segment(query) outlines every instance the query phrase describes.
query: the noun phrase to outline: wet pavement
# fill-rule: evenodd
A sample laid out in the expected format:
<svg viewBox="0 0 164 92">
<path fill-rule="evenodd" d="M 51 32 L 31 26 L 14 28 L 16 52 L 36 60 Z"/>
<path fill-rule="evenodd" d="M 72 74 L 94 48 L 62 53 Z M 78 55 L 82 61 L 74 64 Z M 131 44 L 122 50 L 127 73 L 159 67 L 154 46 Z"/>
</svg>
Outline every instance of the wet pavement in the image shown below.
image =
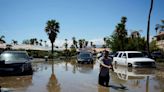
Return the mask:
<svg viewBox="0 0 164 92">
<path fill-rule="evenodd" d="M 0 76 L 0 80 L 1 92 L 164 92 L 164 79 L 156 74 L 160 74 L 159 70 L 152 68 L 145 69 L 135 68 L 129 68 L 121 66 L 114 66 L 114 72 L 110 70 L 110 87 L 105 87 L 98 85 L 99 64 L 96 61 L 94 65 L 90 64 L 77 64 L 75 60 L 74 59 L 71 59 L 67 60 L 54 60 L 53 63 L 51 61 L 47 62 L 41 61 L 43 62 L 33 62 L 33 71 L 34 69 L 33 75 L 10 76 Z"/>
</svg>

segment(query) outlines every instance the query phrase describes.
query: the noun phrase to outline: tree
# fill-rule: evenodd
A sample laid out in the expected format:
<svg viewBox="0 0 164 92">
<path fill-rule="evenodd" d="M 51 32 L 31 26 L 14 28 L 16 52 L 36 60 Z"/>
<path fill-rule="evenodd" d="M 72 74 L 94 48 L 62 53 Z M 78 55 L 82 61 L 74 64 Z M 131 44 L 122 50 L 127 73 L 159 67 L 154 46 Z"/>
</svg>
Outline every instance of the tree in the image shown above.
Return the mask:
<svg viewBox="0 0 164 92">
<path fill-rule="evenodd" d="M 85 47 L 89 46 L 88 45 L 88 41 L 85 41 Z"/>
<path fill-rule="evenodd" d="M 155 31 L 156 29 L 156 35 L 158 32 L 159 30 L 159 32 L 164 31 L 164 20 L 161 20 L 161 24 L 156 24 Z"/>
<path fill-rule="evenodd" d="M 40 46 L 42 46 L 42 41 L 44 40 L 40 39 L 40 44 L 39 42 Z"/>
<path fill-rule="evenodd" d="M 92 48 L 93 46 L 93 42 L 91 40 L 90 45 Z"/>
<path fill-rule="evenodd" d="M 30 44 L 30 42 L 27 38 L 26 40 L 23 40 L 22 44 L 28 44 L 26 45 Z"/>
<path fill-rule="evenodd" d="M 82 48 L 83 47 L 83 43 L 81 39 L 79 39 L 79 48 Z"/>
<path fill-rule="evenodd" d="M 51 43 L 51 47 L 52 47 L 51 53 L 53 54 L 53 50 L 54 46 L 53 43 L 55 42 L 57 35 L 59 32 L 59 28 L 60 28 L 59 24 L 60 23 L 55 20 L 48 20 L 46 24 L 45 31 L 46 32 Z"/>
<path fill-rule="evenodd" d="M 46 46 L 47 41 L 45 39 L 44 44 L 45 42 L 45 48 Z"/>
<path fill-rule="evenodd" d="M 18 43 L 18 41 L 14 40 L 12 40 L 12 43 L 15 45 L 19 44 Z"/>
<path fill-rule="evenodd" d="M 73 45 L 77 48 L 78 48 L 76 38 L 74 37 L 72 37 Z"/>
<path fill-rule="evenodd" d="M 150 19 L 153 6 L 153 0 L 151 0 L 151 4 L 149 12 L 148 20 L 147 25 L 147 50 L 150 57 L 150 50 L 149 45 L 149 41 L 150 29 Z"/>
<path fill-rule="evenodd" d="M 64 44 L 66 51 L 68 49 L 68 45 L 67 41 L 69 40 L 65 39 L 65 44 Z"/>
<path fill-rule="evenodd" d="M 106 48 L 107 44 L 107 38 L 105 36 L 103 39 L 104 43 L 103 48 Z"/>
<path fill-rule="evenodd" d="M 115 30 L 115 34 L 116 34 L 120 42 L 120 50 L 125 50 L 126 39 L 127 35 L 127 31 L 125 27 L 126 25 L 125 24 L 127 20 L 127 19 L 124 15 L 121 19 L 121 23 L 118 23 Z"/>
<path fill-rule="evenodd" d="M 5 37 L 3 34 L 0 38 L 0 43 L 6 43 L 4 39 Z"/>
</svg>

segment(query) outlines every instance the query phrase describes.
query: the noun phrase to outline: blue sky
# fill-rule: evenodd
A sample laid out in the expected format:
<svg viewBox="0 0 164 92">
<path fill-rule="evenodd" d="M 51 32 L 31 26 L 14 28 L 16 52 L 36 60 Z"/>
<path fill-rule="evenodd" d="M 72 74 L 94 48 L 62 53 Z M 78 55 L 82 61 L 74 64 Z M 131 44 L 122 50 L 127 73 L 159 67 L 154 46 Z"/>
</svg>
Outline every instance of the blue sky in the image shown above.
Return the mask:
<svg viewBox="0 0 164 92">
<path fill-rule="evenodd" d="M 60 32 L 57 39 L 58 43 L 66 38 L 71 40 L 74 35 L 77 39 L 82 38 L 88 40 L 98 40 L 103 39 L 103 37 L 111 35 L 117 23 L 119 23 L 122 16 L 126 16 L 128 20 L 126 26 L 127 30 L 144 30 L 141 32 L 142 36 L 146 36 L 147 24 L 147 18 L 149 10 L 151 0 L 0 0 L 0 35 L 5 35 L 5 39 L 7 43 L 11 43 L 11 40 L 14 39 L 21 43 L 23 39 L 35 38 L 47 40 L 49 39 L 44 31 L 44 28 L 47 20 L 52 19 L 59 21 L 60 25 Z M 164 19 L 164 0 L 154 0 L 154 7 L 152 13 L 150 29 L 150 36 L 154 36 L 156 33 L 154 29 L 156 24 L 162 22 L 159 20 Z"/>
</svg>

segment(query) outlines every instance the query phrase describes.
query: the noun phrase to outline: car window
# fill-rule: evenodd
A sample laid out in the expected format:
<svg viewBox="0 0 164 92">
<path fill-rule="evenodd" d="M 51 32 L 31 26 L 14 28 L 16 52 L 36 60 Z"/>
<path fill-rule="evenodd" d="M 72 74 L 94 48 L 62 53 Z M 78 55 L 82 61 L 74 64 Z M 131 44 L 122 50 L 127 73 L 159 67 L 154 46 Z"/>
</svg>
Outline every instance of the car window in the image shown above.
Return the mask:
<svg viewBox="0 0 164 92">
<path fill-rule="evenodd" d="M 91 56 L 91 54 L 80 54 L 79 56 L 82 58 L 90 58 Z"/>
<path fill-rule="evenodd" d="M 128 53 L 128 58 L 135 58 L 144 57 L 144 54 L 140 53 Z"/>
<path fill-rule="evenodd" d="M 122 55 L 122 54 L 121 52 L 119 55 L 120 59 Z"/>
<path fill-rule="evenodd" d="M 28 60 L 29 59 L 27 54 L 25 53 L 4 53 L 0 55 L 0 60 L 11 61 L 15 61 L 24 60 Z"/>
<path fill-rule="evenodd" d="M 124 52 L 122 57 L 125 57 L 126 59 L 126 52 L 125 54 Z"/>
<path fill-rule="evenodd" d="M 113 56 L 116 57 L 117 57 L 118 53 L 117 53 Z"/>
</svg>

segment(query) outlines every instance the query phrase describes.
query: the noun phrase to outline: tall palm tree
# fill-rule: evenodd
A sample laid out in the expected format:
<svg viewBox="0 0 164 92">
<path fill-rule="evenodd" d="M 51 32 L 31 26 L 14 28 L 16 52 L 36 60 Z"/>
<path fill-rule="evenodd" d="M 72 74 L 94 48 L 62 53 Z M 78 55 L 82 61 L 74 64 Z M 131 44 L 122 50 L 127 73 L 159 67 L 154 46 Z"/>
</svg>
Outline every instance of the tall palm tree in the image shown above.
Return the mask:
<svg viewBox="0 0 164 92">
<path fill-rule="evenodd" d="M 51 43 L 51 47 L 52 47 L 51 53 L 53 54 L 54 44 L 53 43 L 55 42 L 57 35 L 59 32 L 59 28 L 60 28 L 59 24 L 60 23 L 55 20 L 48 20 L 46 24 L 45 31 L 47 34 Z"/>
<path fill-rule="evenodd" d="M 5 37 L 3 34 L 0 38 L 0 43 L 6 43 L 4 39 Z"/>
<path fill-rule="evenodd" d="M 151 4 L 149 12 L 148 20 L 147 25 L 147 50 L 150 57 L 150 50 L 149 45 L 149 41 L 150 29 L 150 19 L 153 6 L 153 0 L 151 0 Z"/>
</svg>

